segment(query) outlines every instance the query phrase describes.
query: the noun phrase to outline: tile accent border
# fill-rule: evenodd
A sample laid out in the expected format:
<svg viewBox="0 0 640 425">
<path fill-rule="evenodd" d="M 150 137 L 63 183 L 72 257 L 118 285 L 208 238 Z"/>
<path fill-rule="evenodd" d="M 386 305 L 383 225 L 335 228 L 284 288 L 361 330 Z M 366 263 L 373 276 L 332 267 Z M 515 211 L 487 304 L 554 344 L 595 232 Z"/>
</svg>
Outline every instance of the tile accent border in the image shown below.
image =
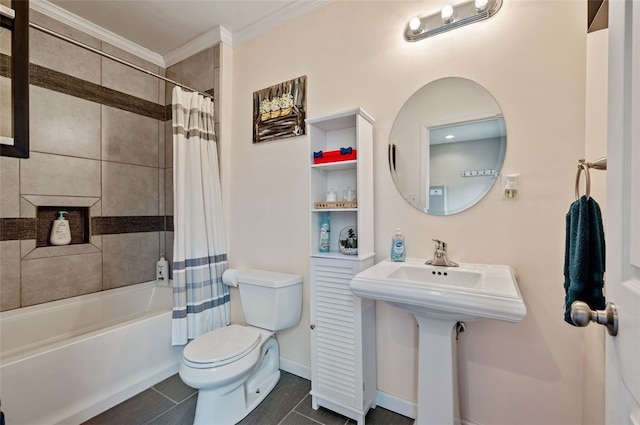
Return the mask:
<svg viewBox="0 0 640 425">
<path fill-rule="evenodd" d="M 91 218 L 91 236 L 95 236 L 115 234 L 152 232 L 173 231 L 173 216 L 123 216 L 109 217 L 97 216 Z M 37 232 L 38 222 L 37 218 L 0 218 L 0 241 L 25 240 L 35 240 L 37 237 Z"/>
<path fill-rule="evenodd" d="M 114 234 L 151 232 L 166 231 L 167 216 L 109 216 L 107 217 L 93 217 L 91 220 L 91 234 L 94 236 Z"/>
<path fill-rule="evenodd" d="M 37 222 L 36 218 L 0 218 L 0 241 L 23 240 L 32 239 L 36 239 Z"/>
</svg>

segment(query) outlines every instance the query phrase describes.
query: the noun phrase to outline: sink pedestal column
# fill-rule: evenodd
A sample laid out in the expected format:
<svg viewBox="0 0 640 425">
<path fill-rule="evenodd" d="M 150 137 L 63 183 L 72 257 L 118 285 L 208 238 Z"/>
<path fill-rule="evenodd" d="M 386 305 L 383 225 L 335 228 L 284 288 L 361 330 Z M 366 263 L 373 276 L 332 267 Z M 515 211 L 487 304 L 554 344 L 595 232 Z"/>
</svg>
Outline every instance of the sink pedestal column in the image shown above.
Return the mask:
<svg viewBox="0 0 640 425">
<path fill-rule="evenodd" d="M 415 425 L 460 425 L 458 394 L 457 361 L 454 333 L 457 321 L 424 316 L 414 313 L 419 327 L 418 412 Z"/>
</svg>

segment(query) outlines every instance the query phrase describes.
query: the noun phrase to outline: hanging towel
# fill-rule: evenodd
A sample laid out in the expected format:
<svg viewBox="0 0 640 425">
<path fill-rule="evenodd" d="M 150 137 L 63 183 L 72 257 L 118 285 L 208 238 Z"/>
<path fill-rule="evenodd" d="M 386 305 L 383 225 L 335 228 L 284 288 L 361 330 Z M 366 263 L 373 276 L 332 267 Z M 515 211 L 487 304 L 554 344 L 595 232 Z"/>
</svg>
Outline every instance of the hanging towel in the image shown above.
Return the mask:
<svg viewBox="0 0 640 425">
<path fill-rule="evenodd" d="M 565 261 L 564 265 L 565 311 L 564 320 L 568 323 L 575 326 L 570 317 L 571 304 L 577 300 L 586 302 L 592 310 L 605 308 L 605 299 L 603 293 L 605 266 L 605 241 L 600 207 L 594 199 L 583 196 L 571 205 L 566 217 Z"/>
</svg>

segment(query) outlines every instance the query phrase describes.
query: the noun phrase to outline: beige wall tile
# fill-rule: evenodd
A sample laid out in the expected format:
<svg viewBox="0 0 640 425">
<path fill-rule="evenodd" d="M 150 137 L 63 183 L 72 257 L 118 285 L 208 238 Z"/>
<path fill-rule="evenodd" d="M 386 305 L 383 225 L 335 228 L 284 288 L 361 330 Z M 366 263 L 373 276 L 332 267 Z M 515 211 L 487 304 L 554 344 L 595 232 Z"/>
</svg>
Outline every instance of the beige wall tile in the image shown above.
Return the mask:
<svg viewBox="0 0 640 425">
<path fill-rule="evenodd" d="M 143 215 L 158 215 L 159 208 L 158 181 L 159 177 L 157 168 L 108 162 L 103 162 L 102 167 L 103 171 L 102 210 L 104 216 Z"/>
<path fill-rule="evenodd" d="M 173 215 L 174 211 L 174 207 L 173 202 L 174 204 L 173 187 L 173 168 L 167 168 L 165 171 L 165 215 Z"/>
<path fill-rule="evenodd" d="M 159 204 L 159 208 L 158 215 L 165 215 L 166 207 L 166 200 L 165 202 L 166 195 L 166 172 L 163 168 L 158 170 L 159 176 L 158 184 Z"/>
<path fill-rule="evenodd" d="M 0 157 L 0 217 L 8 218 L 11 217 L 20 217 L 19 179 L 19 159 L 8 157 Z"/>
<path fill-rule="evenodd" d="M 166 168 L 166 150 L 165 146 L 166 140 L 165 132 L 166 128 L 166 121 L 157 121 L 158 129 L 158 140 L 157 138 L 158 146 L 158 167 L 162 169 Z"/>
<path fill-rule="evenodd" d="M 208 48 L 182 61 L 182 83 L 193 88 L 201 91 L 205 91 L 214 88 L 214 75 L 213 71 L 214 59 L 213 48 Z"/>
<path fill-rule="evenodd" d="M 30 89 L 30 145 L 31 151 L 59 154 L 85 158 L 100 159 L 101 149 L 101 117 L 99 104 L 82 99 L 32 85 Z"/>
<path fill-rule="evenodd" d="M 22 162 L 20 185 L 22 194 L 49 195 L 74 196 L 100 196 L 100 161 L 32 152 L 30 158 Z"/>
<path fill-rule="evenodd" d="M 3 311 L 18 308 L 20 307 L 20 241 L 0 241 L 0 311 Z"/>
<path fill-rule="evenodd" d="M 101 42 L 96 38 L 88 34 L 74 28 L 46 15 L 30 8 L 29 20 L 43 27 L 61 34 L 95 48 L 100 49 Z"/>
<path fill-rule="evenodd" d="M 37 64 L 56 71 L 79 78 L 83 80 L 99 84 L 101 79 L 101 63 L 99 55 L 65 41 L 59 39 L 46 34 L 31 28 L 29 35 L 30 38 L 29 43 L 30 50 L 29 54 L 31 63 Z"/>
<path fill-rule="evenodd" d="M 164 75 L 165 69 L 155 64 L 126 51 L 103 41 L 101 49 L 102 51 L 118 58 L 124 60 L 142 68 L 157 74 L 160 75 Z"/>
<path fill-rule="evenodd" d="M 166 77 L 171 80 L 178 82 L 182 82 L 182 62 L 175 64 L 166 69 Z M 172 101 L 172 92 L 175 85 L 167 83 L 165 90 L 165 105 L 169 105 Z"/>
<path fill-rule="evenodd" d="M 103 127 L 102 134 L 102 160 L 111 161 L 155 167 L 159 165 L 158 152 L 159 136 L 158 121 L 154 119 L 133 113 L 114 108 L 102 106 L 102 123 Z"/>
<path fill-rule="evenodd" d="M 27 260 L 22 260 L 22 306 L 32 305 L 99 291 L 102 289 L 102 256 L 99 252 L 89 254 L 73 255 Z"/>
<path fill-rule="evenodd" d="M 164 146 L 165 168 L 169 168 L 173 167 L 173 135 L 172 122 L 173 121 L 169 120 L 164 123 L 165 128 L 164 137 Z"/>
<path fill-rule="evenodd" d="M 102 79 L 102 85 L 109 88 L 141 98 L 152 102 L 157 103 L 159 96 L 158 79 L 146 73 L 127 66 L 107 58 L 102 58 L 102 66 L 103 70 Z"/>
<path fill-rule="evenodd" d="M 155 279 L 155 267 L 159 257 L 159 232 L 149 232 L 145 233 L 108 235 L 103 235 L 103 289 L 109 289 L 144 282 Z"/>
</svg>

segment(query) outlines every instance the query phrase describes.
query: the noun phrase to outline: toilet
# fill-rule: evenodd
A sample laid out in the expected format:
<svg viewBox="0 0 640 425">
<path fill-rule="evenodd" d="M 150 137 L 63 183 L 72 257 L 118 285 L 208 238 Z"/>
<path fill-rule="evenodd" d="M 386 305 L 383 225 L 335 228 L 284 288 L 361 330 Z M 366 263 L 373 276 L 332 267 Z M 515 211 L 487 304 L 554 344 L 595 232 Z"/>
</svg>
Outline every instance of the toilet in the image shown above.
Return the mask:
<svg viewBox="0 0 640 425">
<path fill-rule="evenodd" d="M 185 347 L 178 375 L 184 383 L 199 390 L 194 421 L 194 425 L 235 425 L 254 409 L 272 390 L 280 378 L 279 361 L 279 347 L 274 332 L 297 325 L 301 319 L 302 301 L 302 276 L 268 271 L 245 269 L 229 269 L 224 272 L 222 279 L 227 286 L 238 286 L 244 315 L 248 325 L 234 324 L 205 333 L 196 338 Z"/>
</svg>

